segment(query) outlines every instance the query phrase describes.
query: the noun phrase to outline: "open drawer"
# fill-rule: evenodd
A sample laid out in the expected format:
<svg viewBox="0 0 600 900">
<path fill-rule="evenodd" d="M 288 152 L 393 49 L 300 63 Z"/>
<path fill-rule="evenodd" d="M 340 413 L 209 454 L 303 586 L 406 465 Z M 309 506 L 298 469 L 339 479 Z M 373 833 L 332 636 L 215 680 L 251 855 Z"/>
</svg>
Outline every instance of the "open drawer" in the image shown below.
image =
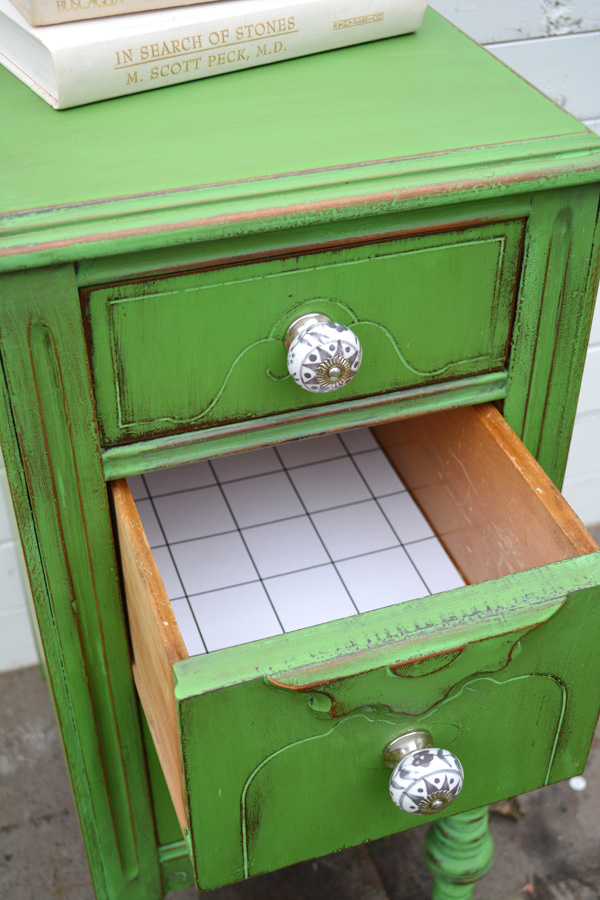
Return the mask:
<svg viewBox="0 0 600 900">
<path fill-rule="evenodd" d="M 446 816 L 577 774 L 584 766 L 600 703 L 600 552 L 582 524 L 494 407 L 486 406 L 440 412 L 373 428 L 373 433 L 467 585 L 401 602 L 403 575 L 391 587 L 373 579 L 372 594 L 386 590 L 382 608 L 217 651 L 189 657 L 127 482 L 112 484 L 138 691 L 195 868 L 198 887 L 209 889 L 423 823 L 424 817 L 400 811 L 390 802 L 382 753 L 393 738 L 418 728 L 432 734 L 435 746 L 453 751 L 464 766 L 465 784 Z"/>
</svg>

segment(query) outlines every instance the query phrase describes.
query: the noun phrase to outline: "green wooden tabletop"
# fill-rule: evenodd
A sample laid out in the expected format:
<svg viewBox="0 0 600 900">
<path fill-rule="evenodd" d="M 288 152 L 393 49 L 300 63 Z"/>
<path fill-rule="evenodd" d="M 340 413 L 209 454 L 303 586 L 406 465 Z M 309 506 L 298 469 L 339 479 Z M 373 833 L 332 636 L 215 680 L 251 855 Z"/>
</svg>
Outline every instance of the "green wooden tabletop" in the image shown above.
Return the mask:
<svg viewBox="0 0 600 900">
<path fill-rule="evenodd" d="M 1 203 L 3 210 L 17 210 L 293 172 L 396 157 L 429 154 L 461 148 L 519 141 L 585 131 L 583 126 L 531 89 L 520 79 L 430 9 L 419 33 L 399 37 L 57 112 L 4 70 L 0 82 L 4 125 L 0 144 L 4 169 Z M 436 117 L 429 114 L 436 94 Z M 19 177 L 5 177 L 13 166 Z M 456 98 L 461 98 L 458 118 Z"/>
<path fill-rule="evenodd" d="M 455 201 L 459 191 L 461 202 L 536 188 L 595 181 L 600 160 L 600 140 L 430 9 L 417 33 L 56 112 L 8 72 L 0 70 L 0 98 L 3 120 L 0 136 L 0 163 L 3 169 L 0 205 L 5 214 L 0 234 L 0 269 L 15 269 L 174 246 L 276 228 L 319 224 L 325 211 L 336 220 Z"/>
</svg>

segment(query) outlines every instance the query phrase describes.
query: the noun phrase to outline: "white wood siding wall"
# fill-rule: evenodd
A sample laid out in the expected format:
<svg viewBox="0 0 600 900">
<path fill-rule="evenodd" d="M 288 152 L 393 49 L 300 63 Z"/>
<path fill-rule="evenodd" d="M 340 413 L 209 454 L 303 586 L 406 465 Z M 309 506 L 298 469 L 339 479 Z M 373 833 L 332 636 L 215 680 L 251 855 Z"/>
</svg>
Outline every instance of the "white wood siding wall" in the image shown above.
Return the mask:
<svg viewBox="0 0 600 900">
<path fill-rule="evenodd" d="M 0 451 L 0 672 L 35 664 L 38 660 L 27 608 L 25 576 L 20 543 L 15 540 L 16 527 L 2 455 Z"/>
<path fill-rule="evenodd" d="M 583 121 L 600 134 L 600 0 L 430 0 L 430 5 L 445 16 L 558 104 Z M 563 492 L 575 510 L 587 525 L 600 524 L 600 301 L 596 310 Z"/>
<path fill-rule="evenodd" d="M 600 133 L 600 0 L 430 0 L 432 6 L 559 104 Z M 587 525 L 600 524 L 600 307 L 596 313 L 565 483 L 565 495 Z M 36 661 L 35 647 L 27 617 L 25 591 L 19 572 L 19 545 L 15 543 L 11 526 L 11 513 L 0 489 L 0 671 L 30 665 Z M 6 481 L 0 459 L 0 483 Z"/>
</svg>

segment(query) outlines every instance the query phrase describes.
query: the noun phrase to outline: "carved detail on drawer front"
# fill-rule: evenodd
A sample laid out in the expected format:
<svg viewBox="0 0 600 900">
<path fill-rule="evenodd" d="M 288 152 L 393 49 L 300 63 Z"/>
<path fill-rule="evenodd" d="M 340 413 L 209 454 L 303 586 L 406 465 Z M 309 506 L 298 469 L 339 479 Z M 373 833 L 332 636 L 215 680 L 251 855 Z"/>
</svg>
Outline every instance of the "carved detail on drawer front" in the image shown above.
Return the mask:
<svg viewBox="0 0 600 900">
<path fill-rule="evenodd" d="M 320 313 L 355 330 L 365 352 L 361 369 L 341 393 L 344 400 L 380 395 L 414 386 L 501 370 L 506 361 L 525 224 L 521 218 L 473 227 L 256 262 L 111 287 L 85 290 L 83 297 L 88 319 L 93 377 L 104 444 L 108 446 L 150 436 L 253 419 L 333 402 L 332 395 L 302 395 L 287 372 L 283 339 L 290 322 L 307 313 Z"/>
<path fill-rule="evenodd" d="M 505 669 L 509 664 L 514 652 L 518 652 L 519 643 L 532 628 L 526 628 L 518 632 L 514 632 L 463 647 L 460 652 L 451 650 L 436 657 L 440 662 L 439 668 L 430 672 L 424 671 L 419 678 L 403 678 L 403 669 L 413 669 L 421 660 L 386 667 L 377 680 L 371 672 L 361 675 L 324 682 L 321 686 L 311 685 L 296 687 L 286 683 L 286 679 L 268 678 L 268 683 L 280 689 L 287 690 L 304 697 L 314 715 L 336 720 L 356 713 L 376 710 L 382 715 L 412 716 L 425 714 L 435 708 L 449 694 L 471 678 L 475 670 L 479 673 L 496 673 Z M 389 676 L 395 676 L 398 680 L 395 684 Z M 540 621 L 534 627 L 539 627 L 543 620 L 540 616 Z"/>
</svg>

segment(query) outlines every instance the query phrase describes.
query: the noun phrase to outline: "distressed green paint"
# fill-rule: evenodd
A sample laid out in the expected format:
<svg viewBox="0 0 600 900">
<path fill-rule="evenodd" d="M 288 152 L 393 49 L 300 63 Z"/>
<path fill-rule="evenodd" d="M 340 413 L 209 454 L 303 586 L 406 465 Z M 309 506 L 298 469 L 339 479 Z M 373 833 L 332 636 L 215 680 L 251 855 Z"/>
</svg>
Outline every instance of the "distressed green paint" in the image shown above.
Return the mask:
<svg viewBox="0 0 600 900">
<path fill-rule="evenodd" d="M 452 813 L 469 808 L 481 798 L 484 802 L 494 800 L 497 789 L 489 788 L 489 770 L 478 765 L 478 756 L 485 753 L 484 742 L 471 734 L 470 743 L 463 739 L 475 703 L 478 711 L 478 727 L 488 734 L 501 706 L 515 707 L 520 715 L 510 718 L 510 725 L 517 726 L 542 705 L 546 714 L 545 729 L 532 734 L 521 733 L 516 736 L 504 729 L 498 734 L 493 757 L 497 783 L 515 782 L 524 786 L 528 779 L 543 778 L 552 758 L 556 731 L 560 724 L 562 701 L 560 686 L 547 676 L 529 676 L 519 679 L 472 678 L 460 691 L 452 692 L 436 710 L 419 717 L 393 716 L 379 710 L 353 713 L 333 723 L 311 747 L 309 739 L 287 745 L 252 772 L 244 786 L 242 810 L 243 868 L 250 876 L 262 872 L 276 852 L 279 865 L 299 858 L 311 858 L 317 845 L 333 850 L 415 826 L 413 816 L 401 813 L 392 804 L 386 790 L 390 772 L 382 766 L 381 753 L 390 740 L 412 727 L 428 729 L 442 746 L 455 750 L 470 775 L 466 793 L 452 805 Z M 535 756 L 539 770 L 532 765 L 516 778 L 516 759 L 528 753 Z M 294 809 L 294 836 L 287 839 L 288 810 Z M 352 756 L 352 766 L 344 767 L 341 760 Z M 278 847 L 272 850 L 276 834 Z"/>
<path fill-rule="evenodd" d="M 565 777 L 583 765 L 593 731 L 597 702 L 600 667 L 592 647 L 583 667 L 571 651 L 599 621 L 598 588 L 585 588 L 600 581 L 600 553 L 464 589 L 464 605 L 458 600 L 459 592 L 429 599 L 426 623 L 418 601 L 299 633 L 262 641 L 260 657 L 255 644 L 178 664 L 182 740 L 191 817 L 200 881 L 206 888 L 264 870 L 266 857 L 282 865 L 315 855 L 314 832 L 324 822 L 318 841 L 329 850 L 411 826 L 415 821 L 406 816 L 398 823 L 384 791 L 366 784 L 361 759 L 373 777 L 382 778 L 378 755 L 394 734 L 419 726 L 430 730 L 441 744 L 457 751 L 468 773 L 468 786 L 453 807 L 459 810 L 497 800 L 511 784 L 517 793 Z M 242 727 L 245 715 L 253 717 L 253 731 L 263 735 L 225 752 L 216 737 L 221 731 L 220 714 Z M 391 675 L 388 665 L 401 674 L 400 661 L 446 653 L 450 662 L 411 680 Z M 357 798 L 343 800 L 326 792 L 341 790 L 338 774 L 345 758 L 349 764 L 343 790 L 350 790 L 358 778 Z M 289 839 L 278 811 L 284 808 L 298 810 Z M 299 690 L 266 690 L 264 674 Z M 195 766 L 198 734 L 202 734 L 206 768 Z M 204 856 L 207 828 L 220 853 Z M 537 627 L 533 627 L 534 596 L 540 604 Z M 319 772 L 319 779 L 303 778 L 304 768 Z M 543 602 L 545 590 L 559 594 L 553 602 Z M 477 729 L 468 721 L 474 707 L 477 711 Z M 236 832 L 241 797 L 242 834 Z M 214 823 L 224 818 L 230 824 L 221 831 Z M 318 786 L 318 796 L 306 788 L 307 781 Z M 481 640 L 493 627 L 499 637 Z M 351 803 L 362 803 L 360 816 Z M 577 590 L 563 606 L 563 596 Z"/>
<path fill-rule="evenodd" d="M 162 198 L 150 197 L 148 202 L 126 201 L 124 210 L 120 200 L 107 202 L 106 206 L 93 204 L 47 212 L 43 210 L 8 218 L 0 261 L 0 272 L 82 259 L 95 261 L 105 255 L 170 250 L 198 242 L 261 235 L 267 230 L 287 235 L 296 227 L 319 227 L 328 216 L 341 225 L 378 213 L 384 215 L 455 206 L 458 190 L 467 202 L 519 197 L 525 190 L 551 190 L 570 185 L 595 183 L 600 157 L 596 141 L 588 132 L 571 141 L 549 139 L 540 146 L 539 158 L 531 144 L 518 145 L 522 156 L 513 162 L 513 147 L 494 148 L 494 162 L 482 164 L 479 154 L 467 149 L 461 155 L 462 164 L 455 167 L 458 157 L 449 153 L 446 167 L 440 175 L 437 158 L 433 170 L 419 165 L 418 175 L 410 176 L 410 161 L 401 160 L 385 178 L 353 182 L 351 170 L 341 169 L 332 186 L 328 178 L 322 188 L 319 173 L 303 175 L 303 189 L 295 188 L 296 175 L 288 190 L 252 196 L 257 214 L 248 216 L 248 196 L 254 185 L 235 183 L 240 195 L 232 202 L 205 203 L 204 190 L 193 191 L 189 203 L 177 193 L 172 207 Z M 282 189 L 282 182 L 276 177 L 273 184 Z M 93 223 L 101 220 L 101 234 Z M 547 152 L 554 143 L 556 153 Z"/>
<path fill-rule="evenodd" d="M 108 448 L 103 451 L 104 472 L 108 481 L 178 464 L 182 464 L 235 452 L 241 452 L 291 439 L 308 437 L 344 429 L 368 426 L 410 415 L 415 415 L 437 410 L 503 400 L 506 395 L 507 376 L 503 371 L 380 396 L 369 397 L 362 401 L 336 403 L 305 412 L 265 417 L 249 424 L 244 423 L 134 442 L 130 444 Z"/>
<path fill-rule="evenodd" d="M 183 841 L 153 750 L 140 733 L 103 479 L 455 405 L 494 400 L 558 484 L 562 478 L 598 277 L 600 140 L 429 10 L 418 34 L 57 113 L 6 72 L 0 72 L 4 122 L 0 143 L 4 171 L 0 265 L 8 274 L 0 294 L 1 436 L 27 560 L 42 638 L 97 895 L 101 900 L 157 900 L 169 890 L 190 885 L 189 845 L 201 884 L 219 884 L 419 822 L 398 813 L 389 802 L 380 751 L 396 730 L 422 723 L 461 755 L 469 773 L 452 832 L 464 857 L 466 808 L 581 771 L 598 710 L 599 554 L 181 663 L 175 667 L 191 828 Z M 226 325 L 215 315 L 214 355 L 248 328 L 255 343 L 278 330 L 288 306 L 269 295 L 269 278 L 294 281 L 283 260 L 299 255 L 313 297 L 329 297 L 340 279 L 315 258 L 375 257 L 380 244 L 391 241 L 431 254 L 449 234 L 456 255 L 469 231 L 480 236 L 455 272 L 428 261 L 409 300 L 390 274 L 384 296 L 371 296 L 358 315 L 351 299 L 333 296 L 349 319 L 378 321 L 384 307 L 396 345 L 362 389 L 304 408 L 305 397 L 261 398 L 260 381 L 246 369 L 235 392 L 227 386 L 206 416 L 194 393 L 207 388 L 191 382 L 189 330 L 211 323 L 190 305 L 167 317 L 150 282 L 165 275 L 175 300 L 205 277 L 201 268 L 222 268 L 213 285 L 222 308 L 228 282 L 253 267 L 264 284 Z M 126 291 L 146 304 L 136 322 L 141 346 L 144 328 L 164 335 L 164 356 L 188 356 L 162 386 L 151 381 L 167 371 L 158 354 L 148 361 L 138 350 L 135 329 L 110 336 L 95 319 L 86 338 L 104 360 L 92 359 L 96 393 L 91 392 L 81 302 L 82 289 L 106 300 Z M 148 407 L 123 446 L 99 446 L 123 438 L 114 428 L 132 400 Z M 502 784 L 493 795 L 486 776 L 491 733 Z M 117 404 L 113 377 L 119 366 L 128 373 L 130 394 Z M 495 290 L 499 259 L 495 235 L 505 235 L 506 281 Z M 421 347 L 416 359 L 402 346 L 402 317 L 409 312 L 410 343 Z M 293 833 L 281 812 L 295 803 L 303 826 Z M 487 717 L 474 744 L 461 745 L 475 717 Z M 340 770 L 348 778 L 349 796 L 338 799 Z M 436 384 L 407 378 L 433 369 Z M 426 326 L 424 304 L 442 318 Z M 476 816 L 479 840 L 485 845 L 484 818 Z M 472 368 L 487 339 L 486 362 Z M 210 854 L 216 839 L 224 854 Z"/>
<path fill-rule="evenodd" d="M 40 554 L 40 567 L 32 565 L 32 588 L 59 715 L 67 740 L 66 749 L 72 771 L 81 820 L 90 851 L 97 896 L 111 898 L 128 888 L 131 897 L 145 898 L 157 881 L 157 872 L 150 863 L 155 845 L 146 794 L 144 767 L 111 535 L 110 520 L 98 449 L 75 285 L 70 267 L 3 277 L 0 312 L 1 346 L 13 421 L 4 422 L 9 443 L 16 440 L 20 458 L 7 457 L 8 478 L 16 480 L 19 518 L 25 520 L 23 534 L 29 560 Z M 19 496 L 19 467 L 22 459 L 28 497 Z"/>
<path fill-rule="evenodd" d="M 595 188 L 588 191 L 572 190 L 539 195 L 534 198 L 524 251 L 525 266 L 515 328 L 515 346 L 510 367 L 507 396 L 503 413 L 529 449 L 559 486 L 562 482 L 575 412 L 580 380 L 588 344 L 597 272 L 597 222 L 598 196 Z M 596 275 L 591 289 L 592 273 Z"/>
<path fill-rule="evenodd" d="M 517 301 L 512 344 L 506 372 L 508 383 L 503 387 L 504 372 L 492 373 L 470 382 L 460 379 L 384 395 L 376 393 L 351 400 L 314 400 L 308 415 L 290 412 L 279 420 L 264 418 L 249 430 L 248 406 L 256 406 L 255 397 L 266 397 L 286 408 L 303 401 L 291 395 L 286 402 L 279 399 L 289 386 L 271 377 L 273 370 L 282 374 L 285 354 L 276 341 L 267 336 L 266 349 L 275 357 L 270 370 L 247 367 L 230 384 L 223 375 L 211 396 L 218 394 L 224 414 L 235 402 L 240 424 L 148 441 L 129 447 L 106 449 L 104 455 L 107 477 L 138 473 L 143 465 L 151 468 L 204 457 L 211 453 L 234 452 L 291 437 L 298 437 L 323 432 L 322 418 L 327 414 L 327 429 L 351 427 L 448 406 L 504 399 L 504 415 L 557 483 L 561 484 L 576 405 L 577 393 L 587 346 L 597 273 L 597 227 L 598 190 L 591 188 L 551 192 L 532 197 L 525 235 L 523 268 Z M 209 424 L 197 401 L 200 381 L 193 370 L 200 363 L 195 349 L 164 368 L 158 387 L 153 385 L 145 401 L 160 407 L 160 384 L 170 378 L 177 383 L 178 418 L 171 425 L 176 428 L 185 427 L 185 413 L 196 412 L 196 425 Z M 118 429 L 116 388 L 108 374 L 119 361 L 119 354 L 109 350 L 109 335 L 104 322 L 99 330 L 103 357 L 96 363 L 101 409 L 108 412 L 109 439 L 117 439 L 119 432 L 144 431 L 143 422 Z M 440 279 L 438 296 L 448 301 L 450 314 L 444 332 L 460 342 L 464 327 L 459 326 L 466 307 L 446 293 L 447 280 Z M 561 253 L 566 267 L 562 270 L 556 261 L 556 228 L 568 230 Z M 398 340 L 402 344 L 405 309 L 401 302 L 396 312 Z M 146 371 L 141 361 L 129 369 L 142 385 Z M 379 346 L 373 346 L 371 356 L 383 364 L 385 357 Z M 424 287 L 415 308 L 430 300 L 431 294 Z M 376 391 L 380 370 L 378 366 L 370 382 Z M 155 341 L 155 358 L 160 371 L 160 345 Z M 397 380 L 404 377 L 400 366 L 394 365 Z M 156 420 L 145 427 L 168 427 Z M 358 394 L 363 375 L 354 380 Z M 249 357 L 247 349 L 240 351 L 244 363 Z M 388 288 L 393 296 L 398 287 L 392 282 Z M 340 309 L 340 318 L 348 317 L 348 310 Z M 271 319 L 283 327 L 275 311 Z M 171 297 L 176 306 L 179 296 L 175 291 Z M 143 297 L 145 284 L 136 289 Z"/>
<path fill-rule="evenodd" d="M 465 200 L 593 181 L 600 157 L 596 138 L 430 10 L 420 31 L 414 35 L 374 43 L 56 113 L 7 72 L 0 72 L 6 126 L 0 156 L 9 164 L 28 146 L 28 178 L 5 180 L 1 208 L 15 212 L 7 220 L 4 246 L 9 266 L 37 265 L 168 246 L 275 228 L 289 229 L 334 218 L 340 220 L 371 214 L 376 203 L 381 212 L 455 203 L 458 190 Z M 397 84 L 411 84 L 411 90 L 398 93 Z"/>
<path fill-rule="evenodd" d="M 158 859 L 162 884 L 164 893 L 195 887 L 194 873 L 187 846 L 182 834 L 158 757 L 143 711 L 141 711 L 142 729 L 148 775 L 149 787 L 153 806 L 156 813 L 156 821 L 158 849 Z"/>
<path fill-rule="evenodd" d="M 358 673 L 351 678 L 342 676 L 333 679 L 322 685 L 310 685 L 310 678 L 316 675 L 314 668 L 309 667 L 304 680 L 298 670 L 275 677 L 271 683 L 283 690 L 295 689 L 302 692 L 313 710 L 330 717 L 339 718 L 363 707 L 384 707 L 389 704 L 388 693 L 390 688 L 389 675 L 397 678 L 401 687 L 402 712 L 408 715 L 424 714 L 430 708 L 443 701 L 448 689 L 446 667 L 451 663 L 454 683 L 471 675 L 475 669 L 480 673 L 497 671 L 506 667 L 518 643 L 530 629 L 521 627 L 516 638 L 514 632 L 499 636 L 486 645 L 486 657 L 485 666 L 481 667 L 480 650 L 477 643 L 467 643 L 433 658 L 415 661 L 389 664 L 381 681 L 375 684 L 371 673 Z M 400 642 L 397 651 L 402 659 L 406 654 L 406 642 Z M 436 662 L 436 669 L 425 672 L 422 667 Z"/>
<path fill-rule="evenodd" d="M 78 283 L 82 288 L 131 280 L 133 275 L 140 279 L 159 274 L 190 271 L 218 260 L 239 261 L 289 255 L 292 236 L 294 250 L 292 255 L 317 248 L 332 249 L 340 246 L 373 242 L 396 236 L 453 231 L 459 222 L 462 228 L 528 218 L 530 211 L 529 197 L 523 195 L 459 202 L 449 202 L 411 210 L 407 208 L 401 212 L 387 210 L 381 214 L 375 201 L 362 204 L 364 208 L 354 210 L 345 218 L 340 211 L 332 211 L 328 218 L 320 214 L 318 222 L 303 224 L 303 218 L 309 211 L 297 211 L 285 228 L 269 227 L 261 218 L 245 222 L 243 233 L 233 238 L 221 234 L 217 240 L 206 239 L 164 247 L 158 261 L 156 253 L 146 252 L 123 254 L 81 261 L 78 265 L 76 274 Z M 411 160 L 402 160 L 407 167 Z"/>
<path fill-rule="evenodd" d="M 600 624 L 600 553 L 431 597 L 424 617 L 423 601 L 413 601 L 345 620 L 180 662 L 175 666 L 192 852 L 200 886 L 207 889 L 415 825 L 413 817 L 397 812 L 387 796 L 381 753 L 390 739 L 404 731 L 422 727 L 435 735 L 436 742 L 456 752 L 466 771 L 465 787 L 451 809 L 461 812 L 565 777 L 583 764 L 593 731 L 600 680 L 600 662 L 592 647 L 583 667 L 570 651 Z M 234 721 L 245 741 L 221 742 L 227 721 Z M 402 663 L 434 657 L 438 660 L 415 677 L 414 665 L 406 673 Z"/>
<path fill-rule="evenodd" d="M 317 396 L 300 390 L 288 374 L 283 342 L 288 325 L 305 312 L 319 312 L 353 328 L 363 346 L 364 362 L 344 394 L 345 401 L 502 368 L 507 352 L 523 228 L 522 220 L 359 247 L 256 263 L 92 291 L 86 298 L 92 353 L 92 372 L 104 445 L 196 426 L 203 427 L 303 408 L 318 408 L 336 401 L 336 394 Z M 215 340 L 220 332 L 228 336 L 222 345 Z M 154 374 L 148 379 L 148 360 Z M 165 350 L 177 346 L 175 355 Z"/>
<path fill-rule="evenodd" d="M 472 900 L 475 882 L 486 874 L 493 862 L 493 844 L 489 831 L 489 813 L 487 809 L 475 809 L 434 824 L 427 834 L 425 844 L 425 856 L 427 864 L 436 877 L 431 900 Z"/>
<path fill-rule="evenodd" d="M 418 34 L 297 60 L 62 112 L 57 114 L 20 84 L 6 76 L 4 83 L 17 99 L 11 121 L 17 147 L 30 146 L 30 177 L 24 185 L 5 184 L 7 210 L 105 199 L 108 186 L 115 189 L 112 196 L 189 187 L 189 171 L 201 173 L 196 183 L 217 183 L 395 157 L 416 156 L 457 149 L 571 133 L 585 134 L 585 127 L 548 102 L 430 10 Z M 93 154 L 65 153 L 65 146 L 79 150 L 83 133 L 94 130 L 98 138 Z M 412 85 L 400 117 L 381 114 L 398 108 L 398 83 Z M 462 114 L 457 122 L 456 105 L 469 75 L 469 104 L 461 104 Z M 435 96 L 437 122 L 421 114 Z M 136 134 L 135 152 L 130 143 L 131 133 Z M 490 96 L 494 96 L 494 113 L 490 116 Z M 46 137 L 41 147 L 38 128 Z M 51 169 L 53 180 L 44 176 Z"/>
<path fill-rule="evenodd" d="M 32 373 L 37 389 L 48 454 L 56 473 L 53 479 L 59 521 L 54 523 L 56 537 L 63 542 L 65 570 L 61 577 L 69 581 L 74 597 L 86 597 L 97 606 L 103 598 L 98 595 L 92 574 L 85 562 L 90 552 L 81 506 L 81 485 L 73 464 L 75 450 L 65 409 L 64 374 L 57 357 L 56 336 L 46 323 L 31 322 L 29 333 L 29 345 Z M 138 871 L 133 835 L 129 827 L 123 827 L 129 816 L 127 787 L 121 770 L 121 749 L 114 726 L 114 710 L 112 701 L 103 684 L 103 675 L 106 669 L 105 647 L 97 638 L 94 611 L 75 599 L 75 614 L 82 641 L 87 647 L 88 665 L 86 669 L 90 691 L 95 700 L 95 712 L 98 732 L 106 745 L 103 756 L 107 779 L 110 785 L 113 813 L 117 827 L 117 846 L 125 878 L 134 878 Z M 58 603 L 68 601 L 67 592 L 55 601 L 59 615 Z M 110 565 L 107 575 L 114 577 L 114 565 Z M 39 525 L 42 530 L 46 522 Z"/>
</svg>

